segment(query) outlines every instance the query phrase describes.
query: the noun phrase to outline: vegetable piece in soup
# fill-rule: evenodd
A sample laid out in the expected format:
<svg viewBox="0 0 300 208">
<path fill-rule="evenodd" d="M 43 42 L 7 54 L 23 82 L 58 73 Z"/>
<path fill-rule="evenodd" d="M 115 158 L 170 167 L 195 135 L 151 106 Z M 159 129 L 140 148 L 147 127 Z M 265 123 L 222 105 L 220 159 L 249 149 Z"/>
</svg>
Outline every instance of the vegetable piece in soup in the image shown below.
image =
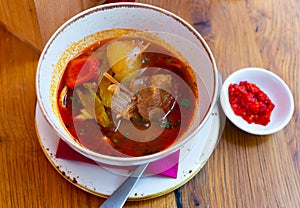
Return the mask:
<svg viewBox="0 0 300 208">
<path fill-rule="evenodd" d="M 175 56 L 172 52 L 155 41 L 129 35 L 122 37 L 105 39 L 91 45 L 85 49 L 68 63 L 60 82 L 57 100 L 62 121 L 74 139 L 84 146 L 97 153 L 114 156 L 142 156 L 157 153 L 169 147 L 177 140 L 181 138 L 193 121 L 198 102 L 196 81 L 192 70 L 186 62 Z"/>
</svg>

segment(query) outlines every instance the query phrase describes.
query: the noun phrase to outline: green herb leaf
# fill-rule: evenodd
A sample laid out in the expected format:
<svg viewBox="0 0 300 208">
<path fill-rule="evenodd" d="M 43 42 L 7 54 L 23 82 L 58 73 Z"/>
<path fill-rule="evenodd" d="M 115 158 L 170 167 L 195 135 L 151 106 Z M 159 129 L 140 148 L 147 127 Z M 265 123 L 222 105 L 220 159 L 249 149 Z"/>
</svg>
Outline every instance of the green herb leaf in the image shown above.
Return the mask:
<svg viewBox="0 0 300 208">
<path fill-rule="evenodd" d="M 71 104 L 73 111 L 76 107 L 75 104 L 75 100 L 73 96 L 70 96 Z"/>
<path fill-rule="evenodd" d="M 125 139 L 128 139 L 129 133 L 130 132 L 125 132 L 125 135 L 123 135 Z"/>
<path fill-rule="evenodd" d="M 160 126 L 162 128 L 172 128 L 173 127 L 171 123 L 169 121 L 165 120 L 163 120 Z"/>
<path fill-rule="evenodd" d="M 81 132 L 78 134 L 83 135 L 85 134 L 85 130 L 81 128 L 80 131 Z"/>
<path fill-rule="evenodd" d="M 144 57 L 142 61 L 142 63 L 147 63 L 151 60 L 147 57 Z"/>
<path fill-rule="evenodd" d="M 190 100 L 186 98 L 185 98 L 181 101 L 181 105 L 188 108 L 191 106 Z"/>
</svg>

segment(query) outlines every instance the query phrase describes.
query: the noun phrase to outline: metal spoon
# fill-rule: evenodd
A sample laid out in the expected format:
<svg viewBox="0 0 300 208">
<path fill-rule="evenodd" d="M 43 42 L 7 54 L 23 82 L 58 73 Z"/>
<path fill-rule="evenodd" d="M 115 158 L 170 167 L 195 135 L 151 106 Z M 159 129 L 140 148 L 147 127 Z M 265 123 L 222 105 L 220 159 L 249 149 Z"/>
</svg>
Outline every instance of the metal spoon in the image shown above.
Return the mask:
<svg viewBox="0 0 300 208">
<path fill-rule="evenodd" d="M 98 208 L 121 208 L 125 203 L 131 192 L 138 181 L 142 175 L 149 164 L 150 163 L 146 163 L 137 167 L 127 179 L 121 184 L 119 188 L 115 190 L 111 196 Z"/>
</svg>

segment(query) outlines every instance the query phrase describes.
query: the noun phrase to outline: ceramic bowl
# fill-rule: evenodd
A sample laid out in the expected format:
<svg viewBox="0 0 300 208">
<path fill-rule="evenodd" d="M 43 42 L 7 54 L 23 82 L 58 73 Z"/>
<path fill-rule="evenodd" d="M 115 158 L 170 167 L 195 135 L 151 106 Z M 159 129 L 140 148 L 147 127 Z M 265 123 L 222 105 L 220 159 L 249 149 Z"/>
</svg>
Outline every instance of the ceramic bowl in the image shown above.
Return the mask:
<svg viewBox="0 0 300 208">
<path fill-rule="evenodd" d="M 163 157 L 177 150 L 194 136 L 202 127 L 210 115 L 217 98 L 218 74 L 214 58 L 208 46 L 202 37 L 194 28 L 181 18 L 163 9 L 154 6 L 138 3 L 116 3 L 98 6 L 82 12 L 67 21 L 55 32 L 46 45 L 40 57 L 37 70 L 36 79 L 36 83 L 37 101 L 45 118 L 60 137 L 76 151 L 97 162 L 113 165 L 124 166 L 137 165 L 153 161 Z M 150 155 L 138 157 L 115 157 L 96 153 L 86 148 L 74 140 L 62 123 L 58 110 L 56 98 L 57 96 L 58 84 L 68 61 L 78 54 L 83 48 L 105 37 L 97 35 L 101 31 L 110 30 L 115 28 L 128 28 L 143 31 L 151 32 L 176 48 L 186 59 L 194 70 L 197 80 L 196 80 L 199 90 L 198 94 L 200 102 L 195 120 L 186 132 L 185 136 L 163 151 Z"/>
<path fill-rule="evenodd" d="M 223 110 L 229 120 L 242 130 L 255 135 L 266 135 L 275 133 L 279 131 L 285 127 L 289 122 L 293 114 L 294 110 L 294 102 L 292 94 L 289 88 L 285 82 L 277 75 L 268 70 L 259 68 L 250 67 L 238 70 L 233 73 L 224 81 L 223 86 L 221 92 L 220 99 Z M 228 88 L 231 83 L 239 85 L 240 81 L 247 81 L 257 85 L 270 99 L 274 103 L 275 107 L 271 114 L 270 122 L 266 126 L 252 123 L 250 124 L 241 117 L 236 115 L 232 109 L 229 101 Z"/>
</svg>

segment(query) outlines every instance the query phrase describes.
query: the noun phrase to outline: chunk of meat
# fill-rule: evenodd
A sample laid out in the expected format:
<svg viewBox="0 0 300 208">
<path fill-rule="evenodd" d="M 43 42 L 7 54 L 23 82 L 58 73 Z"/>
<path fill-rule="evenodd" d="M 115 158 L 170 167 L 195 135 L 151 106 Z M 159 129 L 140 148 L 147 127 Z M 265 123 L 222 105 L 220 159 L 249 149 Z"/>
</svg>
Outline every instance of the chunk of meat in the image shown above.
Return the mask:
<svg viewBox="0 0 300 208">
<path fill-rule="evenodd" d="M 132 100 L 130 96 L 124 92 L 123 91 L 119 91 L 117 94 L 112 97 L 112 103 L 111 108 L 114 114 L 115 112 L 116 116 L 116 119 L 123 118 L 128 120 L 131 118 L 132 114 L 136 109 L 136 102 Z"/>
<path fill-rule="evenodd" d="M 143 118 L 147 120 L 158 119 L 162 119 L 166 117 L 171 111 L 174 107 L 176 103 L 176 89 L 173 83 L 171 75 L 160 74 L 156 74 L 149 77 L 150 85 L 141 89 L 137 94 L 137 105 L 138 111 Z"/>
</svg>

